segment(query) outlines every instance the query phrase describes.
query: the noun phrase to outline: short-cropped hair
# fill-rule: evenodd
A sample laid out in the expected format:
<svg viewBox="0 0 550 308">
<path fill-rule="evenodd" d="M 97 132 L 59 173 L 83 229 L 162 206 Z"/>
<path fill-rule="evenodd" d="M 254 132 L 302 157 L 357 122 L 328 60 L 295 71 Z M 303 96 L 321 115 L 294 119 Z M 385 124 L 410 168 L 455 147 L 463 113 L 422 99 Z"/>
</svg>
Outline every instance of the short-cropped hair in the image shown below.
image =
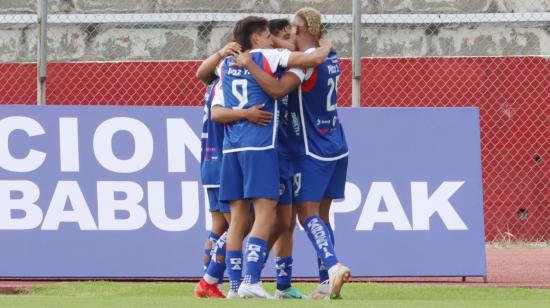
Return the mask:
<svg viewBox="0 0 550 308">
<path fill-rule="evenodd" d="M 275 19 L 269 20 L 269 29 L 272 35 L 276 35 L 281 31 L 290 26 L 290 23 L 288 19 L 282 18 L 284 19 Z"/>
<path fill-rule="evenodd" d="M 262 32 L 268 29 L 268 20 L 262 17 L 253 16 L 249 16 L 245 18 L 238 21 L 235 25 L 233 32 L 234 41 L 240 44 L 243 51 L 252 49 L 252 44 L 250 39 L 252 34 Z"/>
</svg>

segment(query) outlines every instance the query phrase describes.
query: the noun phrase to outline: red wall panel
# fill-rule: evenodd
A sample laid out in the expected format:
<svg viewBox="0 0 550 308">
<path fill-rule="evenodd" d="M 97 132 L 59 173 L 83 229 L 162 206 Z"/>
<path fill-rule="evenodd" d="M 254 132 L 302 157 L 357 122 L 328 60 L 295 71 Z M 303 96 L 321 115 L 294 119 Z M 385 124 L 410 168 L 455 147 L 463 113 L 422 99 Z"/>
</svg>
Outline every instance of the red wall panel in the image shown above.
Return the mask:
<svg viewBox="0 0 550 308">
<path fill-rule="evenodd" d="M 545 161 L 548 149 L 547 139 L 549 135 L 547 119 L 550 105 L 550 60 L 540 57 L 489 57 L 425 58 L 387 58 L 363 59 L 361 84 L 362 88 L 361 106 L 436 106 L 440 107 L 461 106 L 479 106 L 481 112 L 482 150 L 487 240 L 499 240 L 511 238 L 522 240 L 550 240 L 549 171 Z M 174 62 L 52 63 L 48 64 L 48 77 L 47 100 L 49 104 L 76 105 L 201 105 L 205 87 L 193 76 L 200 62 L 196 61 Z M 34 104 L 36 100 L 36 64 L 0 64 L 0 103 Z M 351 60 L 342 58 L 342 74 L 339 87 L 340 106 L 351 106 Z"/>
</svg>

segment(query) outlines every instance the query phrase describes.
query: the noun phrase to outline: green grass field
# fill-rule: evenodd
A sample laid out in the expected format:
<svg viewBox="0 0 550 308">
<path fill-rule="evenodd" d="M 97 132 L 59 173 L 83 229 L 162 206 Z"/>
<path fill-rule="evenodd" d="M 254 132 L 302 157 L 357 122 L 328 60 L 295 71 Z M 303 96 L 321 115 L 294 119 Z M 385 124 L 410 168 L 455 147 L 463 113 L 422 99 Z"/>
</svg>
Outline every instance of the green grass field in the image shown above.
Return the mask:
<svg viewBox="0 0 550 308">
<path fill-rule="evenodd" d="M 550 290 L 509 288 L 469 287 L 434 285 L 418 285 L 359 283 L 350 284 L 345 287 L 342 300 L 305 301 L 301 300 L 282 300 L 278 301 L 258 300 L 215 300 L 195 299 L 192 293 L 194 284 L 184 283 L 128 283 L 106 282 L 72 282 L 45 285 L 33 288 L 26 294 L 0 296 L 0 307 L 181 307 L 222 307 L 226 308 L 235 307 L 243 308 L 248 307 L 299 307 L 303 308 L 310 307 L 550 307 Z M 295 285 L 308 294 L 315 288 L 314 284 L 300 283 Z M 273 292 L 274 284 L 265 284 L 268 290 Z"/>
</svg>

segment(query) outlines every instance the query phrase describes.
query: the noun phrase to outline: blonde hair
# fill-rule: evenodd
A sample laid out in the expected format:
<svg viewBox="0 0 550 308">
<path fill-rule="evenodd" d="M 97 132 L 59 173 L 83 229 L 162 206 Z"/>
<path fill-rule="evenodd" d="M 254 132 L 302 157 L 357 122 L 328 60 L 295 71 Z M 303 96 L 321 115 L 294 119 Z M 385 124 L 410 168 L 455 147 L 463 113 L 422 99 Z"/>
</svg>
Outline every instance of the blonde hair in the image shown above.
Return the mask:
<svg viewBox="0 0 550 308">
<path fill-rule="evenodd" d="M 296 16 L 298 16 L 302 18 L 306 23 L 307 30 L 313 35 L 317 35 L 321 33 L 321 15 L 319 11 L 311 7 L 304 7 L 296 12 Z"/>
</svg>

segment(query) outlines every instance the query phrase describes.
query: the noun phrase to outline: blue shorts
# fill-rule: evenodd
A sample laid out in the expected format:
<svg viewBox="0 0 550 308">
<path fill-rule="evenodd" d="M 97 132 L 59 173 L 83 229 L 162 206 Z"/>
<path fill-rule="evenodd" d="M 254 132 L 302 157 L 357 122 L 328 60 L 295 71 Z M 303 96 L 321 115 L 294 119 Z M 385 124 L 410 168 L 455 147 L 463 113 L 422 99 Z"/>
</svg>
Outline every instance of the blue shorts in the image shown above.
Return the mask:
<svg viewBox="0 0 550 308">
<path fill-rule="evenodd" d="M 279 167 L 277 150 L 272 150 L 250 151 L 242 151 L 224 154 L 222 161 L 221 174 L 220 200 L 227 201 L 263 198 L 278 200 L 279 196 Z"/>
<path fill-rule="evenodd" d="M 230 213 L 230 207 L 228 202 L 220 201 L 219 198 L 219 188 L 207 188 L 207 194 L 209 205 L 209 211 L 212 212 Z"/>
<path fill-rule="evenodd" d="M 292 205 L 293 201 L 293 188 L 292 184 L 294 173 L 294 162 L 290 158 L 284 157 L 279 156 L 279 196 L 278 205 Z"/>
<path fill-rule="evenodd" d="M 300 202 L 308 201 L 309 202 L 320 202 L 323 198 L 340 199 L 344 198 L 348 161 L 347 157 L 334 161 L 321 161 L 306 155 L 299 157 L 296 169 L 296 173 L 293 180 L 295 201 Z"/>
</svg>

